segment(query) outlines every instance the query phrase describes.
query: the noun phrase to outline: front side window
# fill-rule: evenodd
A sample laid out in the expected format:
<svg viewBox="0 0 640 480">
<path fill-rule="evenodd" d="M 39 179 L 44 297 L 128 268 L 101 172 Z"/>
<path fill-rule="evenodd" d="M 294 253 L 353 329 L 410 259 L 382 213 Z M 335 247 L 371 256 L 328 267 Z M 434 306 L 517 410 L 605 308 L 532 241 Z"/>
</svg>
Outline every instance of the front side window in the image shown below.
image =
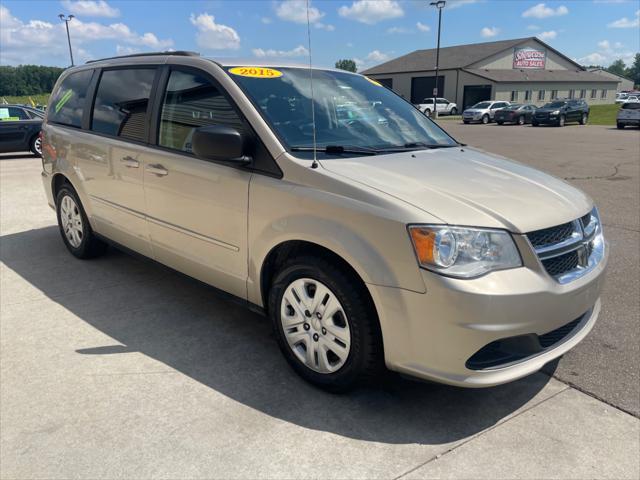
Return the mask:
<svg viewBox="0 0 640 480">
<path fill-rule="evenodd" d="M 119 69 L 103 71 L 98 87 L 93 110 L 91 130 L 103 134 L 145 142 L 147 122 L 147 112 L 151 90 L 156 71 L 155 68 L 141 68 L 139 69 Z"/>
<path fill-rule="evenodd" d="M 79 71 L 81 72 L 72 73 L 65 78 L 53 94 L 47 112 L 48 121 L 54 123 L 80 128 L 82 125 L 82 120 L 86 97 L 88 88 L 93 74 L 93 70 Z"/>
<path fill-rule="evenodd" d="M 27 120 L 31 118 L 26 113 L 22 108 L 14 107 L 4 107 L 0 106 L 0 121 L 12 121 Z"/>
<path fill-rule="evenodd" d="M 315 122 L 315 140 L 318 148 L 330 146 L 372 148 L 378 150 L 401 148 L 418 148 L 425 145 L 434 146 L 454 146 L 458 144 L 436 124 L 414 107 L 377 82 L 362 76 L 345 72 L 318 70 L 313 70 L 313 110 L 311 100 L 310 69 L 290 68 L 269 69 L 269 76 L 251 76 L 256 69 L 248 67 L 229 67 L 229 76 L 239 85 L 277 134 L 291 150 L 313 148 Z"/>
<path fill-rule="evenodd" d="M 162 107 L 158 141 L 160 146 L 191 153 L 192 149 L 191 139 L 195 130 L 199 127 L 207 125 L 219 124 L 233 127 L 241 131 L 246 130 L 243 121 L 223 94 L 207 79 L 199 73 L 173 70 L 170 75 Z"/>
</svg>

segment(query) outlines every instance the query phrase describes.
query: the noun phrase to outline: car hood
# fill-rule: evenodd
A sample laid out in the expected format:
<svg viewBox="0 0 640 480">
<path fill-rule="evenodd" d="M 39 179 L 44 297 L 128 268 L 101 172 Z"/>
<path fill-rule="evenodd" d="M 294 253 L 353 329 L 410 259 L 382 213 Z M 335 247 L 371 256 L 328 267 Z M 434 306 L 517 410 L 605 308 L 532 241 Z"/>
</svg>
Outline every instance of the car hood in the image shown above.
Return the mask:
<svg viewBox="0 0 640 480">
<path fill-rule="evenodd" d="M 571 221 L 583 215 L 592 208 L 592 200 L 582 192 L 557 178 L 521 164 L 472 148 L 464 147 L 405 152 L 385 155 L 323 160 L 322 166 L 333 173 L 376 189 L 412 205 L 449 224 L 499 228 L 505 228 L 515 233 L 523 233 Z"/>
<path fill-rule="evenodd" d="M 548 113 L 559 110 L 562 110 L 566 107 L 559 107 L 555 108 L 538 108 L 536 109 L 536 113 L 542 112 L 543 113 Z"/>
</svg>

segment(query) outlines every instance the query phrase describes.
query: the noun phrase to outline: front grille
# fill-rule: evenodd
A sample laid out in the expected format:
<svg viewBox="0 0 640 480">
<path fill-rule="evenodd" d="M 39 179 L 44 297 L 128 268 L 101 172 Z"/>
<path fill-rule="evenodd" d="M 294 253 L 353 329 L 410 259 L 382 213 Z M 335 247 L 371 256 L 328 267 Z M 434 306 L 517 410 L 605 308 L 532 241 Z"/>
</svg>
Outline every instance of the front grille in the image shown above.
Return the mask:
<svg viewBox="0 0 640 480">
<path fill-rule="evenodd" d="M 561 242 L 571 237 L 571 236 L 574 231 L 574 226 L 572 221 L 561 225 L 534 231 L 527 234 L 529 240 L 534 248 L 544 247 Z"/>
<path fill-rule="evenodd" d="M 579 259 L 578 252 L 574 250 L 565 254 L 550 258 L 542 261 L 544 267 L 551 276 L 555 277 L 579 267 Z"/>
<path fill-rule="evenodd" d="M 554 330 L 542 335 L 536 335 L 534 333 L 509 337 L 491 342 L 479 350 L 466 361 L 466 368 L 473 370 L 480 370 L 494 368 L 515 362 L 520 361 L 538 354 L 556 345 L 569 336 L 581 322 L 589 311 L 578 318 Z"/>
</svg>

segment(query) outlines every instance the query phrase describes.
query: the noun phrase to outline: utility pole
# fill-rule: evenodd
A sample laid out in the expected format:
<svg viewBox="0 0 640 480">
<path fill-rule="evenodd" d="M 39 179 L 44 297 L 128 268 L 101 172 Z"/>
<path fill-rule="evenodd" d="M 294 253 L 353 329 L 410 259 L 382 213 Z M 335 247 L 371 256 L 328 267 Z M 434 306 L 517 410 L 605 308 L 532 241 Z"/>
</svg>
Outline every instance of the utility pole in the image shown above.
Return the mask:
<svg viewBox="0 0 640 480">
<path fill-rule="evenodd" d="M 71 44 L 70 38 L 69 27 L 69 21 L 71 21 L 74 17 L 74 15 L 70 15 L 66 16 L 63 14 L 59 14 L 58 16 L 61 20 L 65 22 L 67 36 L 68 42 L 69 52 L 71 61 L 71 65 L 73 68 L 74 64 L 74 63 Z"/>
<path fill-rule="evenodd" d="M 439 93 L 438 85 L 439 65 L 440 38 L 441 34 L 441 30 L 442 10 L 446 4 L 446 0 L 438 0 L 430 2 L 430 6 L 435 6 L 438 10 L 438 28 L 437 39 L 436 62 L 435 87 L 433 91 L 433 113 L 435 118 L 439 117 L 438 116 L 436 99 Z"/>
</svg>

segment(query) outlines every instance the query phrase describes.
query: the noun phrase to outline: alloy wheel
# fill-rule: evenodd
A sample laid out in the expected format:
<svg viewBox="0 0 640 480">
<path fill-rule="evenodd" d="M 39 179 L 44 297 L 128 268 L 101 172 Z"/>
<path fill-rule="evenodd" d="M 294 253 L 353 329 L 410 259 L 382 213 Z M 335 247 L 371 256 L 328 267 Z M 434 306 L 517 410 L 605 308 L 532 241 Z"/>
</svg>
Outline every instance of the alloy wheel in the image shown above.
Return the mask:
<svg viewBox="0 0 640 480">
<path fill-rule="evenodd" d="M 66 194 L 62 199 L 60 206 L 60 217 L 63 230 L 66 237 L 70 245 L 75 248 L 79 248 L 82 242 L 84 233 L 82 217 L 78 206 L 73 198 Z"/>
<path fill-rule="evenodd" d="M 42 153 L 42 139 L 39 137 L 35 139 L 34 144 L 34 148 L 39 155 L 43 154 Z"/>
<path fill-rule="evenodd" d="M 337 297 L 326 285 L 314 279 L 308 278 L 302 278 L 292 281 L 285 290 L 281 302 L 280 319 L 285 337 L 290 348 L 299 361 L 312 370 L 319 373 L 326 374 L 336 372 L 344 365 L 348 358 L 351 344 L 351 335 L 348 318 L 344 309 Z"/>
</svg>

